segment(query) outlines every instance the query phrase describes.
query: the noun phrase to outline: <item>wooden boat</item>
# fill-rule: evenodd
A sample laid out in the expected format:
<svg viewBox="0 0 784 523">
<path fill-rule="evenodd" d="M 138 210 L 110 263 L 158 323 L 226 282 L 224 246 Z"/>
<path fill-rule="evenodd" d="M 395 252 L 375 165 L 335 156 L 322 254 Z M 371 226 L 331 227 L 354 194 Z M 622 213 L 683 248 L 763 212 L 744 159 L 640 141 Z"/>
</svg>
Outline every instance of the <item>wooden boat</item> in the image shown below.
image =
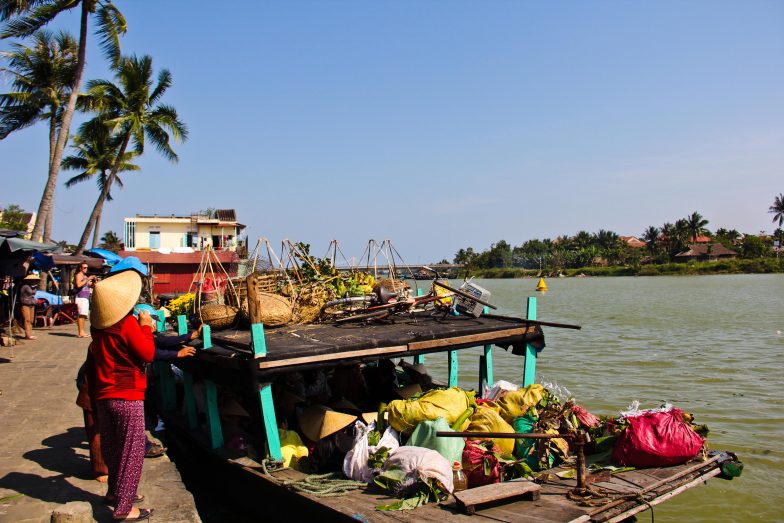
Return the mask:
<svg viewBox="0 0 784 523">
<path fill-rule="evenodd" d="M 258 425 L 256 447 L 266 449 L 266 457 L 280 460 L 281 454 L 271 382 L 282 373 L 411 356 L 418 362 L 427 354 L 448 352 L 450 386 L 457 384 L 459 351 L 479 346 L 484 349 L 479 362 L 480 383 L 493 383 L 492 347 L 501 347 L 523 357 L 524 386 L 534 382 L 537 357 L 545 345 L 541 326 L 530 323 L 536 316 L 536 298 L 529 298 L 527 319 L 487 315 L 479 317 L 414 315 L 395 322 L 366 325 L 298 325 L 265 331 L 261 325 L 253 325 L 250 331 L 227 332 L 213 335 L 207 328 L 197 357 L 178 361 L 184 375 L 183 410 L 178 411 L 175 384 L 164 367 L 159 367 L 160 404 L 166 418 L 169 432 L 215 462 L 226 465 L 226 477 L 233 476 L 246 491 L 253 493 L 252 504 L 263 515 L 300 519 L 315 517 L 330 521 L 452 521 L 485 520 L 517 522 L 605 522 L 620 521 L 717 476 L 722 476 L 723 461 L 734 457 L 722 454 L 672 467 L 643 469 L 589 478 L 593 486 L 611 494 L 607 497 L 581 504 L 579 499 L 569 495 L 576 487 L 576 479 L 559 479 L 554 473 L 541 486 L 540 495 L 530 499 L 479 499 L 469 507 L 459 506 L 454 498 L 403 512 L 377 511 L 377 506 L 393 502 L 392 498 L 369 489 L 355 491 L 339 497 L 320 497 L 290 490 L 285 483 L 306 478 L 303 473 L 291 469 L 271 470 L 265 457 L 239 457 L 225 448 L 218 410 L 218 387 L 242 388 L 256 398 L 251 416 Z M 199 426 L 193 389 L 194 380 L 201 380 L 206 398 L 205 428 Z"/>
</svg>

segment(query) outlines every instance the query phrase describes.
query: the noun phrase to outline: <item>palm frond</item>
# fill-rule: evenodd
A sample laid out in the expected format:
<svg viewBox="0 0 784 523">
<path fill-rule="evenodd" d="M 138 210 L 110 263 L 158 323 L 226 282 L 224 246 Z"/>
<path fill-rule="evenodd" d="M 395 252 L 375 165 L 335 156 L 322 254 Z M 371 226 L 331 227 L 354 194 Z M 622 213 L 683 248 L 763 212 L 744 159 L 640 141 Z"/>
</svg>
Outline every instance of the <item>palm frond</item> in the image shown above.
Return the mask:
<svg viewBox="0 0 784 523">
<path fill-rule="evenodd" d="M 150 105 L 154 105 L 158 101 L 168 88 L 172 85 L 173 79 L 171 74 L 168 69 L 164 69 L 159 72 L 157 85 L 153 91 L 150 95 L 149 100 Z"/>
<path fill-rule="evenodd" d="M 20 0 L 16 1 L 7 1 L 0 5 L 0 19 L 8 20 L 6 25 L 0 33 L 0 39 L 9 38 L 24 38 L 29 36 L 46 25 L 62 12 L 74 8 L 79 4 L 79 0 L 67 0 L 27 1 Z M 10 17 L 17 14 L 16 18 Z"/>
<path fill-rule="evenodd" d="M 113 3 L 109 2 L 101 6 L 97 13 L 97 28 L 96 33 L 99 39 L 99 43 L 104 53 L 107 58 L 115 69 L 120 63 L 121 59 L 120 40 L 120 36 L 127 32 L 127 26 L 126 21 L 123 15 Z"/>
</svg>

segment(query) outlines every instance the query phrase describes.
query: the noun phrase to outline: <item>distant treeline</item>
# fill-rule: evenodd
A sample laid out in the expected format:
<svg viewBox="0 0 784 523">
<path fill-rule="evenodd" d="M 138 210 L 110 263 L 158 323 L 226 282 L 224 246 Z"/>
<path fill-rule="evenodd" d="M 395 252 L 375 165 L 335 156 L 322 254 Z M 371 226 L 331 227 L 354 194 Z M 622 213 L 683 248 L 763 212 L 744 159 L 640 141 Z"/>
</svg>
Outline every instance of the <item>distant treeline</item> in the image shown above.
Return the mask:
<svg viewBox="0 0 784 523">
<path fill-rule="evenodd" d="M 583 273 L 587 275 L 658 274 L 679 274 L 706 272 L 782 272 L 774 250 L 774 238 L 783 239 L 782 229 L 777 229 L 774 236 L 742 234 L 736 230 L 718 229 L 714 233 L 706 228 L 708 221 L 695 211 L 690 216 L 658 227 L 650 225 L 638 239 L 645 244 L 634 247 L 613 231 L 601 230 L 596 233 L 581 231 L 573 236 L 560 236 L 554 239 L 533 239 L 514 247 L 503 239 L 484 251 L 478 253 L 471 247 L 459 250 L 454 257 L 454 263 L 466 265 L 471 274 L 489 277 L 518 277 L 541 272 L 547 275 Z M 737 254 L 737 260 L 697 263 L 674 263 L 677 255 L 688 249 L 689 245 L 699 240 L 705 242 L 706 236 L 711 244 L 720 244 Z"/>
</svg>

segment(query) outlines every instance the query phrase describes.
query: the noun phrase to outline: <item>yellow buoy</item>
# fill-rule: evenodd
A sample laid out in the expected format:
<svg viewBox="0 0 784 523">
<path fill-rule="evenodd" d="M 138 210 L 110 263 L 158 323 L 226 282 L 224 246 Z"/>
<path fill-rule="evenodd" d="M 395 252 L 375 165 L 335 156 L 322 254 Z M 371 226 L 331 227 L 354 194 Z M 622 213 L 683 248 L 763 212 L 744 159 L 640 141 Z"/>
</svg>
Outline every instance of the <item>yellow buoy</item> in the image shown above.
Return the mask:
<svg viewBox="0 0 784 523">
<path fill-rule="evenodd" d="M 537 285 L 536 288 L 537 291 L 545 292 L 548 290 L 547 286 L 543 277 L 540 277 Z"/>
</svg>

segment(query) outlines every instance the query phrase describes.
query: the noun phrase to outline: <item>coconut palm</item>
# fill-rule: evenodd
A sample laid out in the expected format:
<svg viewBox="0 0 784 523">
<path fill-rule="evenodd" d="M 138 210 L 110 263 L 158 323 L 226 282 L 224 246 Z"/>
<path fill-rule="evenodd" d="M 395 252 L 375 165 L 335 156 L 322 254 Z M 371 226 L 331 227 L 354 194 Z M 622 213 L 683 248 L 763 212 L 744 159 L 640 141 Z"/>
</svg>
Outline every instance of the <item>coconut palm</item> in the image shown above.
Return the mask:
<svg viewBox="0 0 784 523">
<path fill-rule="evenodd" d="M 611 250 L 618 247 L 620 239 L 617 233 L 608 230 L 600 229 L 594 236 L 595 244 L 600 248 L 604 250 Z"/>
<path fill-rule="evenodd" d="M 688 232 L 689 241 L 696 242 L 698 236 L 704 234 L 708 231 L 705 227 L 709 222 L 702 217 L 699 213 L 695 211 L 685 219 Z"/>
<path fill-rule="evenodd" d="M 10 51 L 0 53 L 9 66 L 0 68 L 0 73 L 7 73 L 11 78 L 12 91 L 0 95 L 0 141 L 13 132 L 30 126 L 40 121 L 46 121 L 49 127 L 49 162 L 51 163 L 56 148 L 57 134 L 76 70 L 77 44 L 74 38 L 66 32 L 60 32 L 55 35 L 47 31 L 38 31 L 33 36 L 33 41 L 30 47 L 20 44 L 13 44 Z M 51 236 L 51 221 L 45 219 L 44 238 L 48 240 Z"/>
<path fill-rule="evenodd" d="M 132 144 L 134 151 L 139 155 L 143 154 L 146 139 L 167 159 L 175 163 L 179 158 L 170 145 L 171 139 L 182 143 L 187 137 L 187 127 L 179 119 L 174 107 L 158 103 L 172 83 L 172 77 L 168 69 L 161 70 L 153 87 L 153 76 L 152 58 L 146 55 L 142 57 L 133 56 L 122 59 L 116 73 L 118 85 L 106 80 L 95 80 L 88 82 L 85 98 L 85 108 L 100 113 L 98 117 L 120 141 L 118 151 L 106 182 L 93 210 L 77 247 L 77 255 L 83 251 L 95 223 L 102 212 L 103 205 L 123 163 L 127 149 Z"/>
<path fill-rule="evenodd" d="M 101 238 L 101 242 L 100 247 L 102 248 L 116 253 L 120 250 L 121 244 L 120 240 L 116 233 L 112 231 L 107 231 Z"/>
<path fill-rule="evenodd" d="M 110 173 L 117 157 L 120 141 L 119 137 L 112 135 L 105 123 L 96 118 L 81 125 L 78 133 L 74 138 L 74 144 L 75 154 L 64 158 L 62 162 L 62 168 L 68 170 L 77 170 L 81 172 L 67 181 L 65 185 L 70 188 L 76 184 L 95 178 L 99 191 L 99 195 L 103 193 L 104 187 L 108 182 Z M 135 151 L 128 151 L 123 155 L 117 172 L 140 171 L 139 167 L 130 161 L 139 154 Z M 101 214 L 95 222 L 92 245 L 94 249 L 98 244 Z M 115 176 L 113 183 L 122 188 L 123 183 L 119 176 Z M 107 187 L 106 200 L 112 201 L 111 187 Z"/>
<path fill-rule="evenodd" d="M 80 7 L 80 28 L 75 70 L 71 83 L 67 102 L 63 109 L 54 149 L 50 157 L 48 177 L 38 209 L 36 222 L 31 235 L 32 240 L 39 240 L 43 234 L 45 222 L 50 224 L 46 227 L 51 228 L 51 215 L 54 202 L 54 193 L 63 155 L 67 141 L 86 62 L 88 24 L 91 14 L 96 18 L 99 41 L 104 52 L 113 64 L 117 64 L 120 58 L 119 36 L 126 32 L 127 26 L 122 13 L 108 0 L 0 0 L 0 22 L 5 22 L 5 26 L 0 31 L 0 38 L 27 38 L 65 12 Z"/>
<path fill-rule="evenodd" d="M 784 223 L 784 193 L 780 193 L 777 197 L 774 198 L 774 204 L 770 206 L 768 212 L 774 214 L 773 220 L 774 224 L 778 220 L 778 227 L 781 228 Z"/>
<path fill-rule="evenodd" d="M 653 226 L 649 226 L 645 231 L 642 236 L 643 240 L 646 242 L 646 246 L 651 255 L 655 254 L 657 244 L 659 240 L 660 231 L 657 227 Z"/>
</svg>

